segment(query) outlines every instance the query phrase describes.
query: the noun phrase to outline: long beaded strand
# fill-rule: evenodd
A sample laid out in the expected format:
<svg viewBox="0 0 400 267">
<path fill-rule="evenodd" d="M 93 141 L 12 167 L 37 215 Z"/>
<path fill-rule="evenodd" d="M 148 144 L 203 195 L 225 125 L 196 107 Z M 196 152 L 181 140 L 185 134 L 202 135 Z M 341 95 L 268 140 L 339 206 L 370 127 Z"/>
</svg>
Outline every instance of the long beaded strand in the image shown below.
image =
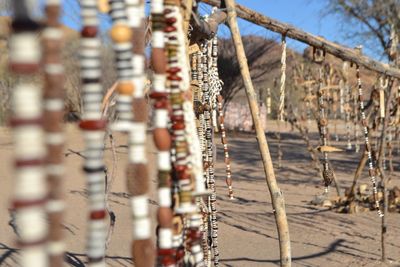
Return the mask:
<svg viewBox="0 0 400 267">
<path fill-rule="evenodd" d="M 132 111 L 132 95 L 134 91 L 134 87 L 132 81 L 133 76 L 132 55 L 132 43 L 131 45 L 132 31 L 128 24 L 127 9 L 125 4 L 125 0 L 109 0 L 110 9 L 110 13 L 113 23 L 110 33 L 111 38 L 113 41 L 113 46 L 115 53 L 115 60 L 118 82 L 117 89 L 118 93 L 116 101 L 116 121 L 113 123 L 112 128 L 117 131 L 128 132 L 131 130 L 133 116 Z"/>
<path fill-rule="evenodd" d="M 59 18 L 60 10 L 60 0 L 46 0 L 46 9 L 47 21 L 45 30 L 43 32 L 43 44 L 44 54 L 43 58 L 45 87 L 44 85 L 44 128 L 46 132 L 47 153 L 46 164 L 47 181 L 49 190 L 48 195 L 47 211 L 49 222 L 48 250 L 50 266 L 55 267 L 62 266 L 64 259 L 64 246 L 62 228 L 62 224 L 64 205 L 62 192 L 63 160 L 63 148 L 64 140 L 63 129 L 64 99 L 64 68 L 62 65 L 62 43 L 63 33 L 60 28 Z"/>
<path fill-rule="evenodd" d="M 160 207 L 157 212 L 158 226 L 157 237 L 158 241 L 157 243 L 158 253 L 157 266 L 175 266 L 175 254 L 172 245 L 172 218 L 173 214 L 171 208 L 172 204 L 171 193 L 171 178 L 170 174 L 171 170 L 170 150 L 171 146 L 171 137 L 168 128 L 169 117 L 168 112 L 169 103 L 168 96 L 165 85 L 166 81 L 166 58 L 164 46 L 164 29 L 165 25 L 163 0 L 152 0 L 151 5 L 152 33 L 152 52 L 151 59 L 154 72 L 152 79 L 152 92 L 150 96 L 154 101 L 154 109 L 155 109 L 153 121 L 154 127 L 153 134 L 154 142 L 158 151 L 157 154 L 158 180 L 158 199 Z"/>
<path fill-rule="evenodd" d="M 18 245 L 21 249 L 20 254 L 19 266 L 26 267 L 38 267 L 49 266 L 46 252 L 46 244 L 47 228 L 45 208 L 47 191 L 43 163 L 46 152 L 44 140 L 44 133 L 42 127 L 42 109 L 41 90 L 39 86 L 32 82 L 33 75 L 37 74 L 40 68 L 41 52 L 37 36 L 37 31 L 40 26 L 33 18 L 31 12 L 38 1 L 13 1 L 14 17 L 12 23 L 13 32 L 10 41 L 10 70 L 20 78 L 13 91 L 12 100 L 12 113 L 11 124 L 13 128 L 15 149 L 14 148 L 15 178 L 13 207 L 15 215 L 18 239 Z"/>
<path fill-rule="evenodd" d="M 174 210 L 173 225 L 173 245 L 176 255 L 176 265 L 182 264 L 185 252 L 184 247 L 183 217 L 180 215 L 184 212 L 175 212 L 186 205 L 190 207 L 191 197 L 190 193 L 191 183 L 187 168 L 187 143 L 185 139 L 184 122 L 184 116 L 182 108 L 183 98 L 180 89 L 182 78 L 177 74 L 181 72 L 179 64 L 178 52 L 179 42 L 177 30 L 177 24 L 179 9 L 179 1 L 169 0 L 164 0 L 165 27 L 164 31 L 166 39 L 167 59 L 167 90 L 170 94 L 171 110 L 170 116 L 171 124 L 171 136 L 172 140 L 171 149 L 172 174 L 173 182 L 173 206 Z"/>
<path fill-rule="evenodd" d="M 361 80 L 360 75 L 360 70 L 358 64 L 356 67 L 356 74 L 358 90 L 358 96 L 361 121 L 363 127 L 364 133 L 364 140 L 368 158 L 369 174 L 372 183 L 374 200 L 375 202 L 375 208 L 377 211 L 379 216 L 383 218 L 383 214 L 380 208 L 379 201 L 377 192 L 376 177 L 376 170 L 374 162 L 372 156 L 372 148 L 369 142 L 369 135 L 368 122 L 365 115 L 364 106 L 363 92 Z"/>
<path fill-rule="evenodd" d="M 93 0 L 81 0 L 81 14 L 83 23 L 83 27 L 81 31 L 81 46 L 80 51 L 81 77 L 83 100 L 83 112 L 80 127 L 83 131 L 83 135 L 85 142 L 85 155 L 86 157 L 83 169 L 86 173 L 90 212 L 87 233 L 87 254 L 89 266 L 105 266 L 104 255 L 105 257 L 105 244 L 107 232 L 105 218 L 106 214 L 105 207 L 105 185 L 104 174 L 103 151 L 104 145 L 103 143 L 106 125 L 106 121 L 102 117 L 101 106 L 101 102 L 103 94 L 101 84 L 100 41 L 97 35 L 98 30 L 97 5 L 97 1 Z"/>
<path fill-rule="evenodd" d="M 206 166 L 207 158 L 206 148 L 205 129 L 204 108 L 202 100 L 203 96 L 202 94 L 203 82 L 203 74 L 202 53 L 200 49 L 193 57 L 193 64 L 194 64 L 192 72 L 193 80 L 197 80 L 198 84 L 198 90 L 194 95 L 194 99 L 197 103 L 197 108 L 196 110 L 198 118 L 198 125 L 197 129 L 198 135 L 200 139 L 200 147 L 202 154 L 202 161 L 205 167 Z M 201 205 L 202 219 L 202 246 L 204 261 L 208 267 L 211 262 L 211 249 L 208 243 L 209 235 L 208 237 L 209 229 L 208 219 L 209 217 L 209 208 L 205 205 Z M 203 176 L 203 184 L 208 180 L 208 173 L 204 171 Z M 203 200 L 202 198 L 200 204 L 204 204 Z"/>
<path fill-rule="evenodd" d="M 322 67 L 319 70 L 319 82 L 318 95 L 319 119 L 319 123 L 320 135 L 322 148 L 323 160 L 323 176 L 325 188 L 325 193 L 328 193 L 329 187 L 333 180 L 333 173 L 329 166 L 328 153 L 324 148 L 328 145 L 327 142 L 327 130 L 328 120 L 326 117 L 326 110 L 325 112 L 326 104 L 324 103 L 323 80 L 323 72 Z"/>
<path fill-rule="evenodd" d="M 214 172 L 214 164 L 213 157 L 214 157 L 212 125 L 211 112 L 211 106 L 209 85 L 208 76 L 209 62 L 208 57 L 208 53 L 209 45 L 205 42 L 203 53 L 203 102 L 205 107 L 204 110 L 205 125 L 206 153 L 207 157 L 206 168 L 206 172 L 208 188 L 211 190 L 211 194 L 208 198 L 210 211 L 210 217 L 209 221 L 211 226 L 211 231 L 212 248 L 214 259 L 214 265 L 217 266 L 219 265 L 218 236 L 218 230 L 216 202 L 216 192 Z"/>
<path fill-rule="evenodd" d="M 144 73 L 145 58 L 144 21 L 145 16 L 144 11 L 144 0 L 126 0 L 129 25 L 133 33 L 131 40 L 132 44 L 132 49 L 133 81 L 135 89 L 133 93 L 132 107 L 134 116 L 131 130 L 129 133 L 129 154 L 127 172 L 127 187 L 130 194 L 133 230 L 132 245 L 132 254 L 135 266 L 141 267 L 146 266 L 154 266 L 155 262 L 155 251 L 153 243 L 151 239 L 152 232 L 151 223 L 149 215 L 149 182 L 148 163 L 146 151 L 146 137 L 148 113 L 146 99 L 144 98 L 146 77 Z"/>
<path fill-rule="evenodd" d="M 233 192 L 232 183 L 231 170 L 229 153 L 227 140 L 226 131 L 224 125 L 224 118 L 223 114 L 222 103 L 223 99 L 221 95 L 219 95 L 217 99 L 218 99 L 218 108 L 219 120 L 221 135 L 221 142 L 223 146 L 224 152 L 224 159 L 226 167 L 226 183 L 228 187 L 228 195 L 230 199 L 234 199 Z"/>
</svg>

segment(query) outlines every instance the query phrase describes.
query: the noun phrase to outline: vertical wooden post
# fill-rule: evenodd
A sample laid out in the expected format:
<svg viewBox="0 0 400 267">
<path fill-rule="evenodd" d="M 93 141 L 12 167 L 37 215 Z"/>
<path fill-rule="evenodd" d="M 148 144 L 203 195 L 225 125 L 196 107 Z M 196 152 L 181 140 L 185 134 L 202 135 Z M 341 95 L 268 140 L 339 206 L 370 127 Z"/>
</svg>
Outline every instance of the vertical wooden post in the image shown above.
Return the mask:
<svg viewBox="0 0 400 267">
<path fill-rule="evenodd" d="M 390 90 L 387 96 L 387 99 L 385 107 L 385 112 L 386 116 L 382 120 L 382 130 L 380 138 L 380 142 L 378 164 L 378 168 L 381 178 L 381 184 L 383 192 L 383 212 L 384 216 L 381 219 L 381 261 L 386 263 L 387 259 L 386 251 L 387 229 L 387 221 L 388 199 L 387 186 L 391 176 L 386 176 L 383 166 L 383 159 L 385 154 L 386 136 L 386 131 L 389 126 L 390 114 L 390 104 L 395 92 L 397 88 L 393 84 L 393 80 L 389 85 Z"/>
<path fill-rule="evenodd" d="M 272 162 L 266 137 L 259 118 L 259 109 L 257 103 L 257 98 L 252 83 L 245 53 L 236 18 L 235 1 L 233 0 L 225 0 L 228 13 L 228 23 L 230 27 L 240 68 L 253 121 L 256 133 L 265 173 L 266 177 L 266 181 L 270 192 L 273 207 L 277 226 L 280 249 L 281 266 L 291 266 L 291 254 L 289 232 L 283 195 L 278 186 L 275 176 Z"/>
</svg>

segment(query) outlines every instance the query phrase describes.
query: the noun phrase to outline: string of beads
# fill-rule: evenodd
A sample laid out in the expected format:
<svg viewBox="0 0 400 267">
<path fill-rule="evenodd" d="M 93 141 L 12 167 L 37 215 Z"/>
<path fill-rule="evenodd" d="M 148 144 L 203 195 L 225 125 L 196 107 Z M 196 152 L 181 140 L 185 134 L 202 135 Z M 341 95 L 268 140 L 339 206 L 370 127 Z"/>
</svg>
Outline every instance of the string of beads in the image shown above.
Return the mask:
<svg viewBox="0 0 400 267">
<path fill-rule="evenodd" d="M 358 97 L 360 113 L 362 126 L 363 125 L 365 146 L 368 158 L 368 162 L 369 174 L 372 184 L 373 193 L 375 204 L 375 208 L 377 211 L 379 216 L 383 218 L 383 214 L 380 208 L 377 189 L 376 180 L 376 170 L 374 161 L 372 157 L 372 148 L 369 142 L 369 133 L 368 122 L 365 115 L 364 106 L 363 92 L 361 80 L 360 75 L 360 69 L 358 65 L 356 67 L 356 74 L 358 90 Z"/>
<path fill-rule="evenodd" d="M 49 266 L 54 267 L 62 266 L 64 259 L 64 245 L 62 228 L 64 205 L 62 187 L 62 177 L 64 173 L 63 166 L 63 147 L 64 143 L 63 126 L 64 104 L 64 85 L 65 81 L 64 72 L 64 68 L 62 64 L 63 33 L 60 27 L 59 17 L 61 1 L 47 0 L 45 10 L 47 19 L 45 28 L 43 32 L 42 43 L 44 52 L 42 61 L 44 66 L 44 106 L 44 124 L 46 144 L 47 146 L 46 169 L 48 188 L 48 201 L 46 206 L 49 223 L 49 230 L 47 247 L 49 259 Z"/>
<path fill-rule="evenodd" d="M 43 117 L 42 110 L 42 91 L 39 85 L 33 82 L 33 75 L 39 74 L 40 62 L 42 58 L 39 40 L 37 34 L 40 27 L 33 14 L 34 10 L 29 4 L 38 5 L 37 1 L 13 1 L 14 17 L 12 23 L 13 32 L 10 40 L 9 69 L 17 76 L 18 81 L 13 89 L 12 100 L 12 116 L 10 122 L 13 130 L 14 140 L 14 150 L 15 182 L 13 196 L 13 213 L 15 220 L 18 247 L 21 248 L 18 265 L 24 267 L 35 267 L 48 266 L 48 259 L 46 251 L 46 240 L 48 233 L 45 210 L 47 199 L 46 174 L 43 166 L 46 154 L 46 149 L 42 124 Z"/>
<path fill-rule="evenodd" d="M 97 35 L 99 23 L 97 16 L 97 1 L 93 0 L 81 0 L 81 14 L 83 25 L 81 32 L 80 62 L 81 66 L 81 78 L 83 102 L 83 109 L 82 120 L 79 125 L 82 130 L 85 143 L 85 160 L 83 168 L 86 174 L 90 213 L 87 232 L 87 254 L 89 265 L 94 267 L 105 266 L 105 244 L 107 232 L 105 218 L 106 214 L 105 207 L 105 188 L 104 173 L 105 167 L 103 161 L 103 150 L 104 146 L 103 142 L 105 133 L 106 121 L 102 118 L 101 103 L 103 92 L 101 84 L 101 70 L 100 51 L 101 43 Z"/>
</svg>

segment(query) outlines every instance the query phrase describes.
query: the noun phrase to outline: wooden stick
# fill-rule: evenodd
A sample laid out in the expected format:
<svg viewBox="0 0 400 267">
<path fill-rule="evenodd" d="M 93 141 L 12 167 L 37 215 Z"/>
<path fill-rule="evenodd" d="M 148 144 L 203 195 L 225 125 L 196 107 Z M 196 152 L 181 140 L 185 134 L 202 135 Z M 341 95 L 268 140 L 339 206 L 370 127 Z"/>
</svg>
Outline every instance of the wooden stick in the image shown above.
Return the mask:
<svg viewBox="0 0 400 267">
<path fill-rule="evenodd" d="M 280 246 L 280 250 L 281 266 L 291 266 L 291 255 L 289 231 L 288 226 L 283 195 L 278 186 L 275 176 L 272 162 L 267 141 L 259 116 L 259 110 L 257 102 L 257 98 L 253 87 L 241 37 L 238 26 L 236 17 L 235 4 L 235 0 L 225 0 L 228 10 L 228 23 L 230 27 L 240 69 L 244 84 L 249 105 L 256 133 L 260 151 L 262 158 L 266 180 L 269 189 L 277 225 L 278 234 Z"/>
<path fill-rule="evenodd" d="M 235 9 L 239 17 L 250 22 L 275 32 L 286 35 L 286 36 L 304 43 L 306 43 L 316 48 L 321 49 L 343 60 L 349 61 L 373 71 L 397 78 L 400 78 L 400 70 L 396 68 L 390 67 L 386 64 L 374 60 L 366 56 L 360 55 L 356 50 L 343 46 L 306 32 L 286 23 L 282 23 L 245 7 L 241 5 L 236 5 Z M 200 0 L 203 2 L 213 6 L 220 6 L 221 1 L 217 0 Z"/>
<path fill-rule="evenodd" d="M 390 104 L 393 96 L 397 86 L 393 86 L 393 80 L 389 86 L 390 90 L 388 95 L 385 107 L 385 113 L 388 115 L 383 118 L 382 127 L 382 132 L 380 138 L 381 140 L 379 149 L 378 168 L 381 178 L 381 184 L 383 192 L 383 216 L 381 220 L 381 261 L 386 263 L 387 259 L 386 251 L 387 229 L 387 219 L 388 211 L 387 213 L 388 200 L 387 185 L 389 181 L 390 177 L 386 175 L 383 166 L 383 161 L 385 153 L 386 141 L 385 143 L 387 129 L 389 125 L 390 115 Z"/>
<path fill-rule="evenodd" d="M 355 194 L 355 190 L 357 183 L 358 180 L 361 175 L 364 168 L 368 159 L 368 157 L 367 153 L 364 148 L 364 152 L 358 165 L 355 173 L 354 176 L 351 188 L 350 187 L 350 192 L 348 196 L 349 202 L 352 202 L 354 199 Z"/>
</svg>

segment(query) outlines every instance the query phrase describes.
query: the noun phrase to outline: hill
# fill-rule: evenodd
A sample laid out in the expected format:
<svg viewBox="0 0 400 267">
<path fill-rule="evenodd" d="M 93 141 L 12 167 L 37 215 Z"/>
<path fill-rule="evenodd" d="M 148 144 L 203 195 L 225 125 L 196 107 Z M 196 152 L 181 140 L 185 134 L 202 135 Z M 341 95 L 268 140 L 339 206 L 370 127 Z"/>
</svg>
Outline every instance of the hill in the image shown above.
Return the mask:
<svg viewBox="0 0 400 267">
<path fill-rule="evenodd" d="M 253 83 L 256 90 L 261 98 L 265 98 L 266 89 L 270 87 L 272 95 L 273 101 L 279 99 L 279 88 L 281 73 L 281 55 L 282 51 L 281 44 L 273 40 L 265 38 L 261 36 L 249 35 L 242 37 Z M 245 93 L 235 52 L 231 39 L 219 39 L 219 58 L 218 62 L 220 77 L 224 83 L 224 97 L 230 101 L 242 103 L 246 102 Z M 304 75 L 312 75 L 311 79 L 317 80 L 318 75 L 318 71 L 321 65 L 312 62 L 312 48 L 306 48 L 302 54 L 287 47 L 286 52 L 286 87 L 290 101 L 295 103 L 300 100 L 304 91 L 295 85 L 304 82 Z M 342 69 L 343 61 L 331 55 L 327 54 L 322 65 L 329 65 L 334 71 L 338 81 Z M 374 83 L 377 75 L 368 70 L 362 69 L 361 74 L 362 81 L 366 90 L 366 98 L 369 98 L 368 92 Z M 355 68 L 353 67 L 348 70 L 349 84 L 353 87 L 356 85 Z"/>
</svg>

